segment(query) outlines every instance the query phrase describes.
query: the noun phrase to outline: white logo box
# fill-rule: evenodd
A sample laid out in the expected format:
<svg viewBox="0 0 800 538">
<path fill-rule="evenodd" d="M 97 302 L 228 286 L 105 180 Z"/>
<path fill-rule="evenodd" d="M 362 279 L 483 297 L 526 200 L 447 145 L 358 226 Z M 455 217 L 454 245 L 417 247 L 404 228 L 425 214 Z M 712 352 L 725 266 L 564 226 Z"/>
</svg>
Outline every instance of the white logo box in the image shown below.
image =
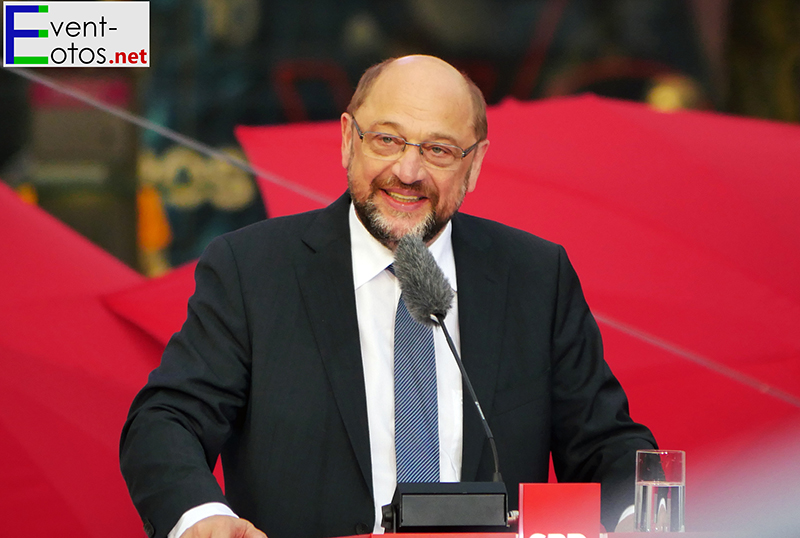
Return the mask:
<svg viewBox="0 0 800 538">
<path fill-rule="evenodd" d="M 105 1 L 65 2 L 29 1 L 25 2 L 3 2 L 4 18 L 4 44 L 3 65 L 7 67 L 146 67 L 150 66 L 149 33 L 149 1 Z"/>
</svg>

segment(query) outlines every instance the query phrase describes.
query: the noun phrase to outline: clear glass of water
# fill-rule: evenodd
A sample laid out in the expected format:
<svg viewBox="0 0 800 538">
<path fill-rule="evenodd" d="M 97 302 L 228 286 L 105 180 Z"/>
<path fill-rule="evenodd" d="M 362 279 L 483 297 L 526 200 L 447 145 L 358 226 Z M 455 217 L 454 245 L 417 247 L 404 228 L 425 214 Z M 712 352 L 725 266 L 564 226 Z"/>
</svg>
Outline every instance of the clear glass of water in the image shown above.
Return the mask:
<svg viewBox="0 0 800 538">
<path fill-rule="evenodd" d="M 684 532 L 685 500 L 685 452 L 677 450 L 638 450 L 636 462 L 635 525 L 636 532 Z"/>
</svg>

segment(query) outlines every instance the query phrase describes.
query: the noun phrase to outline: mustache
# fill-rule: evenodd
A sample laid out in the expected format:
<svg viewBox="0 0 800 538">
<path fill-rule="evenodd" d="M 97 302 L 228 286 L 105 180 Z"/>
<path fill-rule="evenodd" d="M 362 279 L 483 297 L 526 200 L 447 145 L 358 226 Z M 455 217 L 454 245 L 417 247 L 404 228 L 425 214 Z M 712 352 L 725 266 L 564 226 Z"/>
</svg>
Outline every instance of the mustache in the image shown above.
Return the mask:
<svg viewBox="0 0 800 538">
<path fill-rule="evenodd" d="M 388 178 L 384 179 L 375 178 L 372 183 L 373 190 L 392 188 L 401 189 L 414 192 L 419 195 L 431 199 L 436 199 L 437 195 L 436 191 L 429 185 L 419 182 L 409 184 L 401 181 L 398 177 L 393 175 Z"/>
</svg>

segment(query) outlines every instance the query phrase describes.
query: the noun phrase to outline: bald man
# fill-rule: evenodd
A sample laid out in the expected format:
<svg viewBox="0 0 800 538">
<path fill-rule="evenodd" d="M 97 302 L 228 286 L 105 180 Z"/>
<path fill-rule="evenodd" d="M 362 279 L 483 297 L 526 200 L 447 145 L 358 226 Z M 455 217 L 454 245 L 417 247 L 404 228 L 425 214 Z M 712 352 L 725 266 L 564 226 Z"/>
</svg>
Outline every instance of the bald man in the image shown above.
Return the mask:
<svg viewBox="0 0 800 538">
<path fill-rule="evenodd" d="M 633 499 L 634 450 L 656 447 L 650 431 L 630 419 L 625 395 L 603 359 L 600 335 L 563 248 L 519 230 L 457 212 L 466 194 L 474 190 L 488 146 L 484 99 L 475 85 L 446 62 L 429 56 L 412 56 L 382 62 L 366 71 L 341 122 L 343 167 L 347 170 L 348 192 L 323 210 L 263 222 L 216 239 L 196 266 L 196 287 L 183 328 L 170 341 L 160 364 L 133 403 L 121 440 L 121 467 L 149 537 L 218 538 L 316 538 L 380 532 L 380 507 L 390 502 L 396 483 L 394 399 L 394 321 L 401 289 L 389 267 L 399 238 L 411 233 L 423 238 L 457 294 L 446 321 L 495 435 L 511 508 L 516 508 L 518 483 L 547 481 L 550 453 L 560 481 L 601 482 L 603 523 L 612 529 Z M 463 398 L 460 375 L 439 328 L 434 333 L 440 481 L 490 481 L 494 463 L 470 399 Z M 223 493 L 210 471 L 221 453 L 227 490 Z"/>
</svg>

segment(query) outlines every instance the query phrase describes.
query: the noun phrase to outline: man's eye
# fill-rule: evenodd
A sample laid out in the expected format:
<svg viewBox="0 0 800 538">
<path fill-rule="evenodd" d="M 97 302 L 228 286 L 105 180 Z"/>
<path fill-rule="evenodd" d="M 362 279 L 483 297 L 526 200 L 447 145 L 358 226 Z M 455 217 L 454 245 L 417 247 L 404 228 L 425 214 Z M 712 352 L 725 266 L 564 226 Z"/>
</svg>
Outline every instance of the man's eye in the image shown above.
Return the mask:
<svg viewBox="0 0 800 538">
<path fill-rule="evenodd" d="M 397 141 L 394 137 L 388 136 L 383 136 L 379 138 L 379 139 L 381 143 L 387 145 L 391 145 L 397 143 Z"/>
<path fill-rule="evenodd" d="M 443 146 L 437 145 L 430 145 L 427 149 L 430 154 L 435 157 L 444 157 L 453 155 L 453 151 L 449 148 Z"/>
</svg>

